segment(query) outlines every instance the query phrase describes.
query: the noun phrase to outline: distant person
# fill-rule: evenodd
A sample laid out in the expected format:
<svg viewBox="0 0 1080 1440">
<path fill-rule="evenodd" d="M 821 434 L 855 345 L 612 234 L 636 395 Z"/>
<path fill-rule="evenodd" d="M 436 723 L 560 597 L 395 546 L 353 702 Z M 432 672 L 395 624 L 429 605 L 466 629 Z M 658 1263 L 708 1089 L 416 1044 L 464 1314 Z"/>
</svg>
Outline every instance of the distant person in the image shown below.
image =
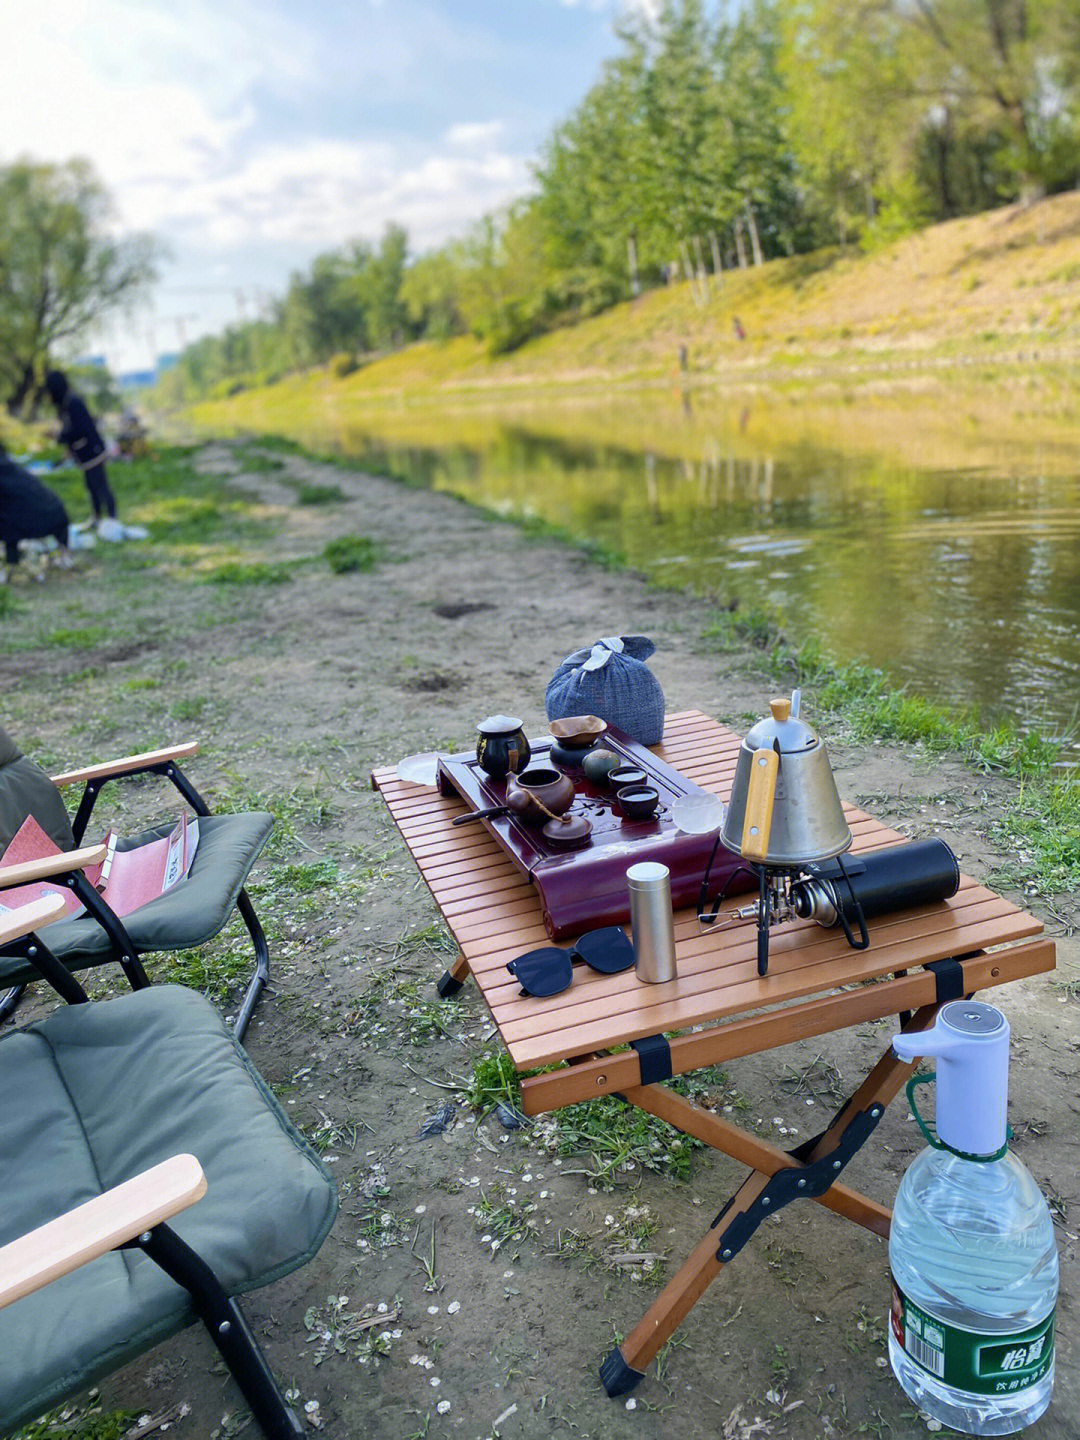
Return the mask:
<svg viewBox="0 0 1080 1440">
<path fill-rule="evenodd" d="M 149 448 L 147 431 L 134 407 L 128 407 L 123 413 L 116 435 L 117 447 L 121 458 L 132 459 L 144 457 L 149 453 Z"/>
<path fill-rule="evenodd" d="M 20 561 L 20 541 L 54 537 L 60 550 L 61 564 L 70 564 L 69 543 L 69 517 L 62 500 L 29 471 L 12 460 L 4 446 L 0 443 L 0 538 L 4 546 L 6 567 L 16 568 Z M 6 571 L 0 573 L 6 581 Z"/>
<path fill-rule="evenodd" d="M 45 385 L 61 420 L 61 426 L 56 438 L 63 445 L 82 471 L 89 493 L 93 511 L 92 528 L 96 528 L 103 514 L 113 520 L 116 516 L 116 501 L 108 482 L 105 464 L 106 445 L 84 401 L 71 387 L 64 373 L 54 369 L 46 375 Z"/>
<path fill-rule="evenodd" d="M 738 316 L 735 316 L 733 322 L 735 334 L 738 340 L 742 341 L 746 339 L 746 332 Z"/>
</svg>

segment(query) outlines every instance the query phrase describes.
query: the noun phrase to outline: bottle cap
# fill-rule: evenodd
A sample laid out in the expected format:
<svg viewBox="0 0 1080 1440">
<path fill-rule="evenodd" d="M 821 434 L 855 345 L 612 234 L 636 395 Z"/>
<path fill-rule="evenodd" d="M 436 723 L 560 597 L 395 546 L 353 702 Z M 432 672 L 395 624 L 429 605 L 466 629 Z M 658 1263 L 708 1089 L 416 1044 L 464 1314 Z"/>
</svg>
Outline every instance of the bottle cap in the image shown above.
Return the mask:
<svg viewBox="0 0 1080 1440">
<path fill-rule="evenodd" d="M 895 1035 L 891 1046 L 899 1058 L 909 1060 L 927 1056 L 937 1061 L 937 1105 L 935 1125 L 939 1139 L 951 1149 L 975 1156 L 993 1155 L 1006 1145 L 1009 1048 L 1010 1027 L 1005 1015 L 995 1007 L 978 1000 L 957 1000 L 942 1006 L 931 1029 Z"/>
</svg>

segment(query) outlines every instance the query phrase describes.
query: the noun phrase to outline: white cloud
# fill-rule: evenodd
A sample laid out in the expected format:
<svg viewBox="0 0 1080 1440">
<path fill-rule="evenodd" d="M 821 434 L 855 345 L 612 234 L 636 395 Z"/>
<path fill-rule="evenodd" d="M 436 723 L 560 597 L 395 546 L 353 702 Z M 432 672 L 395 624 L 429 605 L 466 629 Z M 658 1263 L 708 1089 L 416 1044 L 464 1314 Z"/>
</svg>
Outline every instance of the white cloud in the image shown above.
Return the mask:
<svg viewBox="0 0 1080 1440">
<path fill-rule="evenodd" d="M 491 145 L 505 130 L 504 124 L 500 119 L 488 122 L 455 124 L 446 133 L 446 141 L 453 146 L 470 147 Z"/>
</svg>

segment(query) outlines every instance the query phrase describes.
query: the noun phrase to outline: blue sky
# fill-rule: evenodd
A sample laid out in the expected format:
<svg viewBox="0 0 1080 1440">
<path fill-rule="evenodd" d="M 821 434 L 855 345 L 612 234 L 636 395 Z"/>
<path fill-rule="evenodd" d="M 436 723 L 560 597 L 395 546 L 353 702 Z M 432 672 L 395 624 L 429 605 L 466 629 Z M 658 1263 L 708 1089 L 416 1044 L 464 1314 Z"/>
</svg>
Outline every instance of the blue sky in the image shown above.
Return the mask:
<svg viewBox="0 0 1080 1440">
<path fill-rule="evenodd" d="M 574 109 L 617 46 L 613 26 L 625 8 L 650 8 L 651 0 L 173 0 L 6 0 L 0 12 L 0 160 L 89 158 L 116 202 L 118 227 L 152 232 L 172 250 L 151 306 L 103 337 L 101 345 L 113 365 L 124 369 L 241 317 L 254 318 L 316 254 L 359 237 L 376 241 L 391 220 L 404 225 L 417 252 L 464 233 L 471 221 L 529 189 L 530 163 L 554 125 Z"/>
</svg>

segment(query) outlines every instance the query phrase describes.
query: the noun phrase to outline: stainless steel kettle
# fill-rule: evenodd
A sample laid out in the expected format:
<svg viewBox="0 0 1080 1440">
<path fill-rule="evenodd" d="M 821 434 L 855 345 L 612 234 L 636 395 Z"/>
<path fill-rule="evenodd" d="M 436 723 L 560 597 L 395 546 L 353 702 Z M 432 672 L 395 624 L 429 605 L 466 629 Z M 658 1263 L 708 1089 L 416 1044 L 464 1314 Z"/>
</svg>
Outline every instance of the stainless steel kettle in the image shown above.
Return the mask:
<svg viewBox="0 0 1080 1440">
<path fill-rule="evenodd" d="M 752 727 L 740 747 L 731 796 L 721 834 L 723 844 L 746 859 L 766 866 L 797 867 L 834 857 L 850 848 L 853 836 L 845 818 L 824 743 L 799 716 L 799 691 L 791 697 L 771 700 L 770 714 Z"/>
</svg>

